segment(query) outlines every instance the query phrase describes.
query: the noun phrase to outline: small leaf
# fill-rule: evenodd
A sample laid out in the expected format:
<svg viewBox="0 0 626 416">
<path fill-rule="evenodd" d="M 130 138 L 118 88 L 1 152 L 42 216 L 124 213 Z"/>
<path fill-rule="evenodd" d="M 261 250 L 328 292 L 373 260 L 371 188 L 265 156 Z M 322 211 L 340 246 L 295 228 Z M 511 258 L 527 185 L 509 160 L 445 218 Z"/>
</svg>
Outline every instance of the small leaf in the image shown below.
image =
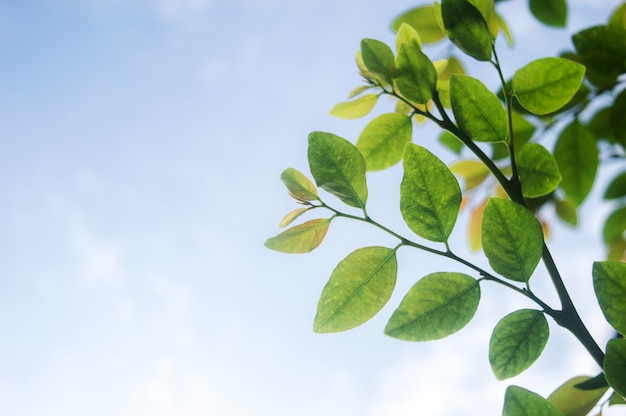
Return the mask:
<svg viewBox="0 0 626 416">
<path fill-rule="evenodd" d="M 560 200 L 555 200 L 555 208 L 556 212 L 560 219 L 571 225 L 576 226 L 578 222 L 578 218 L 577 214 L 576 207 L 571 201 L 567 200 L 562 200 L 558 199 Z"/>
<path fill-rule="evenodd" d="M 460 187 L 454 176 L 444 163 L 426 149 L 410 142 L 405 148 L 404 161 L 404 176 L 401 184 L 400 207 L 403 218 L 411 230 L 421 237 L 432 241 L 443 242 L 447 240 L 455 224 L 462 198 Z"/>
<path fill-rule="evenodd" d="M 396 250 L 383 247 L 366 247 L 354 251 L 337 265 L 322 292 L 318 305 L 314 325 L 315 332 L 324 333 L 344 331 L 360 325 L 372 318 L 388 301 L 395 286 L 397 270 Z"/>
<path fill-rule="evenodd" d="M 446 337 L 458 331 L 466 325 L 474 315 L 480 300 L 480 291 L 479 282 L 471 277 L 460 273 L 452 273 L 440 272 L 428 275 L 418 281 L 409 291 L 386 325 L 385 334 L 399 339 L 411 341 L 425 341 L 438 339 Z"/>
<path fill-rule="evenodd" d="M 542 255 L 543 249 L 543 234 L 541 225 L 533 215 L 524 207 L 510 200 L 492 197 L 490 198 L 484 211 L 481 231 L 483 250 L 493 270 L 509 279 L 522 282 L 528 281 L 535 269 Z"/>
<path fill-rule="evenodd" d="M 395 69 L 393 51 L 384 43 L 380 41 L 372 39 L 363 39 L 361 42 L 361 50 L 363 62 L 367 70 L 381 77 L 386 83 L 391 84 L 394 77 Z"/>
<path fill-rule="evenodd" d="M 615 199 L 620 198 L 626 195 L 626 171 L 616 176 L 610 183 L 604 195 L 604 199 Z"/>
<path fill-rule="evenodd" d="M 514 40 L 512 34 L 508 25 L 504 19 L 499 15 L 497 15 L 498 24 L 499 28 L 502 32 L 506 39 L 509 46 L 513 46 L 514 42 Z"/>
<path fill-rule="evenodd" d="M 572 39 L 578 55 L 589 69 L 603 77 L 614 78 L 626 71 L 626 29 L 618 26 L 596 26 L 581 31 L 573 35 Z"/>
<path fill-rule="evenodd" d="M 308 201 L 319 200 L 316 187 L 304 174 L 293 168 L 288 168 L 282 172 L 280 178 L 286 186 L 292 197 L 300 201 Z"/>
<path fill-rule="evenodd" d="M 612 212 L 609 216 L 605 222 L 603 229 L 603 238 L 605 243 L 610 243 L 621 238 L 626 230 L 626 207 L 621 207 Z"/>
<path fill-rule="evenodd" d="M 404 97 L 413 102 L 420 104 L 426 104 L 432 97 L 433 92 L 436 90 L 437 74 L 433 64 L 430 60 L 421 50 L 415 41 L 410 45 L 401 43 L 396 60 L 396 64 L 397 72 L 395 82 L 397 88 Z"/>
<path fill-rule="evenodd" d="M 469 242 L 471 250 L 476 251 L 482 249 L 481 230 L 481 226 L 483 215 L 484 209 L 487 203 L 487 199 L 473 209 L 471 214 L 468 227 L 469 238 Z"/>
<path fill-rule="evenodd" d="M 368 94 L 351 101 L 336 104 L 330 111 L 330 114 L 337 117 L 345 119 L 357 119 L 366 116 L 373 109 L 377 102 L 378 98 L 378 94 Z"/>
<path fill-rule="evenodd" d="M 626 399 L 615 392 L 613 392 L 613 393 L 610 397 L 609 402 L 609 406 L 624 405 L 626 405 Z"/>
<path fill-rule="evenodd" d="M 279 227 L 282 228 L 290 224 L 298 218 L 303 214 L 311 208 L 298 208 L 288 213 L 279 224 Z"/>
<path fill-rule="evenodd" d="M 606 378 L 610 386 L 619 394 L 623 397 L 626 397 L 626 339 L 619 339 L 615 338 L 608 341 L 606 349 L 606 354 L 603 366 Z"/>
<path fill-rule="evenodd" d="M 556 111 L 565 105 L 574 97 L 582 82 L 585 71 L 585 66 L 564 58 L 549 57 L 536 60 L 528 64 L 516 72 L 512 80 L 513 91 L 520 104 L 527 110 L 538 115 L 544 115 Z"/>
<path fill-rule="evenodd" d="M 626 117 L 622 116 L 626 113 L 626 90 L 623 90 L 615 99 L 613 105 L 610 109 L 609 116 L 609 122 L 610 130 L 614 139 L 624 147 L 626 147 Z"/>
<path fill-rule="evenodd" d="M 297 254 L 310 252 L 319 246 L 323 240 L 328 230 L 331 220 L 329 219 L 314 219 L 288 229 L 276 236 L 265 241 L 265 246 L 270 249 L 286 253 L 293 253 Z"/>
<path fill-rule="evenodd" d="M 579 376 L 571 379 L 566 382 L 558 388 L 548 397 L 548 401 L 554 405 L 559 410 L 563 416 L 586 416 L 592 410 L 602 397 L 607 390 L 606 387 L 593 390 L 581 390 L 576 386 L 581 383 L 592 379 L 587 376 Z"/>
<path fill-rule="evenodd" d="M 605 387 L 609 387 L 605 377 L 604 372 L 602 372 L 595 376 L 596 377 L 588 378 L 586 380 L 581 382 L 574 385 L 575 388 L 582 390 L 586 390 L 586 391 L 599 389 Z"/>
<path fill-rule="evenodd" d="M 499 381 L 518 375 L 531 366 L 541 354 L 549 338 L 549 329 L 547 321 L 543 313 L 535 310 L 523 309 L 511 313 L 498 322 L 491 336 L 489 347 L 489 359 L 492 370 Z"/>
<path fill-rule="evenodd" d="M 410 45 L 411 47 L 414 42 L 421 48 L 422 46 L 422 41 L 420 36 L 416 30 L 411 26 L 405 23 L 402 23 L 399 28 L 397 32 L 396 39 L 396 51 L 399 51 L 402 44 Z"/>
<path fill-rule="evenodd" d="M 452 109 L 459 127 L 475 141 L 488 142 L 505 141 L 507 136 L 507 118 L 505 110 L 497 96 L 489 90 L 477 79 L 464 75 L 452 75 L 450 83 L 450 94 Z"/>
<path fill-rule="evenodd" d="M 362 93 L 375 87 L 371 85 L 362 85 L 357 87 L 356 87 L 349 93 L 348 98 L 349 99 L 355 98 L 356 97 L 362 94 Z"/>
<path fill-rule="evenodd" d="M 439 142 L 454 153 L 460 155 L 464 145 L 457 137 L 447 131 L 443 131 L 439 137 Z"/>
<path fill-rule="evenodd" d="M 403 23 L 407 24 L 417 31 L 421 39 L 426 43 L 434 43 L 439 41 L 445 37 L 436 19 L 434 8 L 433 6 L 422 6 L 410 10 L 404 13 L 400 16 L 391 24 L 394 31 L 398 31 Z"/>
<path fill-rule="evenodd" d="M 336 196 L 348 205 L 359 208 L 364 208 L 367 200 L 368 193 L 365 174 L 366 167 L 364 158 L 355 146 L 346 140 L 330 133 L 318 132 L 312 132 L 309 136 L 308 158 L 311 172 L 318 186 Z"/>
<path fill-rule="evenodd" d="M 442 0 L 441 5 L 441 10 L 444 26 L 451 41 L 464 52 L 470 56 L 480 61 L 489 61 L 492 56 L 492 45 L 493 37 L 489 30 L 486 22 L 479 10 L 466 0 Z"/>
<path fill-rule="evenodd" d="M 556 27 L 565 27 L 567 19 L 567 5 L 566 0 L 529 0 L 529 6 L 532 13 L 537 19 L 546 25 Z"/>
<path fill-rule="evenodd" d="M 556 161 L 550 152 L 541 145 L 537 143 L 529 143 L 520 148 L 516 155 L 516 159 L 519 178 L 521 182 L 523 195 L 528 198 L 534 198 L 549 194 L 556 189 L 562 179 Z"/>
<path fill-rule="evenodd" d="M 506 391 L 503 411 L 502 416 L 562 416 L 558 409 L 548 401 L 539 395 L 535 393 L 517 386 L 512 385 L 508 387 Z"/>
<path fill-rule="evenodd" d="M 372 171 L 381 170 L 389 167 L 399 162 L 402 158 L 406 143 L 411 142 L 412 132 L 412 125 L 411 118 L 401 114 L 395 113 L 388 113 L 380 116 L 371 121 L 365 128 L 359 137 L 356 146 L 365 158 L 367 170 Z"/>
<path fill-rule="evenodd" d="M 594 262 L 592 273 L 594 288 L 600 307 L 609 324 L 617 331 L 622 334 L 626 333 L 626 263 L 615 261 Z"/>
<path fill-rule="evenodd" d="M 464 179 L 465 183 L 464 190 L 470 190 L 478 186 L 489 176 L 490 172 L 488 168 L 481 162 L 477 160 L 462 160 L 451 165 L 450 168 L 451 172 L 460 176 Z"/>
<path fill-rule="evenodd" d="M 577 206 L 583 202 L 593 186 L 595 179 L 598 166 L 598 152 L 596 142 L 590 132 L 577 121 L 574 121 L 561 132 L 554 149 L 554 156 L 558 166 L 558 169 L 562 177 L 560 186 L 565 192 L 569 199 Z"/>
</svg>

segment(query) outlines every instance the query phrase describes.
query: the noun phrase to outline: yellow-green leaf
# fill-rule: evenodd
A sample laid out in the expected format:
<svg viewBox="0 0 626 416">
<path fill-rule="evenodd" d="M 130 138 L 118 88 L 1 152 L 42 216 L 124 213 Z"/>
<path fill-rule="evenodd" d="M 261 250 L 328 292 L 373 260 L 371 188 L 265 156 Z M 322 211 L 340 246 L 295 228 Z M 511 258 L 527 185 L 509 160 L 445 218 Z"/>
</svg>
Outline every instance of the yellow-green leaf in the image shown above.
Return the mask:
<svg viewBox="0 0 626 416">
<path fill-rule="evenodd" d="M 559 410 L 563 416 L 586 416 L 594 407 L 602 397 L 607 390 L 607 387 L 600 388 L 592 390 L 583 390 L 575 387 L 576 385 L 592 379 L 590 376 L 578 376 L 569 380 L 559 387 L 548 397 L 548 401 L 554 405 Z"/>
<path fill-rule="evenodd" d="M 555 190 L 561 181 L 561 177 L 556 160 L 552 154 L 540 144 L 536 143 L 527 143 L 516 153 L 516 160 L 519 177 L 522 184 L 522 192 L 525 197 L 533 198 L 546 195 Z"/>
<path fill-rule="evenodd" d="M 280 178 L 286 186 L 291 196 L 300 201 L 311 201 L 319 199 L 316 187 L 306 176 L 299 171 L 293 168 L 288 168 L 282 172 Z"/>
<path fill-rule="evenodd" d="M 347 119 L 357 119 L 366 116 L 374 107 L 378 99 L 378 94 L 368 94 L 351 101 L 336 104 L 330 111 L 330 114 L 337 117 Z"/>
<path fill-rule="evenodd" d="M 405 44 L 412 45 L 414 41 L 421 49 L 422 41 L 417 31 L 413 27 L 406 23 L 402 23 L 399 28 L 397 32 L 396 39 L 396 51 L 400 51 L 400 45 Z"/>
<path fill-rule="evenodd" d="M 416 30 L 424 43 L 434 43 L 444 38 L 444 35 L 436 19 L 434 8 L 433 6 L 420 6 L 404 13 L 395 20 L 392 24 L 393 30 L 398 31 L 403 23 L 407 24 Z"/>
<path fill-rule="evenodd" d="M 366 165 L 368 171 L 375 171 L 385 169 L 398 163 L 402 158 L 405 145 L 411 141 L 412 133 L 412 125 L 411 118 L 398 113 L 388 113 L 380 116 L 371 121 L 364 129 L 359 138 L 356 145 L 359 150 L 365 159 Z"/>
<path fill-rule="evenodd" d="M 426 104 L 431 98 L 436 89 L 437 77 L 437 73 L 433 64 L 430 60 L 421 50 L 417 43 L 413 41 L 412 45 L 401 43 L 396 60 L 396 75 L 395 84 L 397 88 L 406 99 L 419 104 Z"/>
<path fill-rule="evenodd" d="M 520 387 L 512 385 L 507 388 L 505 395 L 504 406 L 502 416 L 562 416 L 558 409 L 545 399 L 539 395 L 535 393 Z"/>
<path fill-rule="evenodd" d="M 480 61 L 489 61 L 492 56 L 492 43 L 494 38 L 489 29 L 488 25 L 480 11 L 467 0 L 442 0 L 441 5 L 441 10 L 443 22 L 447 33 L 451 41 L 464 52 L 470 56 Z"/>
<path fill-rule="evenodd" d="M 283 228 L 284 227 L 290 224 L 295 220 L 301 216 L 303 214 L 311 208 L 299 208 L 290 212 L 283 218 L 279 224 L 279 227 Z"/>
<path fill-rule="evenodd" d="M 270 249 L 286 253 L 304 253 L 309 252 L 318 247 L 323 240 L 328 230 L 331 220 L 329 219 L 314 219 L 288 229 L 276 236 L 265 241 L 265 246 Z"/>
<path fill-rule="evenodd" d="M 466 190 L 470 190 L 481 184 L 489 175 L 490 171 L 483 163 L 477 160 L 463 160 L 454 163 L 450 166 L 450 170 L 464 179 L 465 184 L 464 189 Z"/>
</svg>

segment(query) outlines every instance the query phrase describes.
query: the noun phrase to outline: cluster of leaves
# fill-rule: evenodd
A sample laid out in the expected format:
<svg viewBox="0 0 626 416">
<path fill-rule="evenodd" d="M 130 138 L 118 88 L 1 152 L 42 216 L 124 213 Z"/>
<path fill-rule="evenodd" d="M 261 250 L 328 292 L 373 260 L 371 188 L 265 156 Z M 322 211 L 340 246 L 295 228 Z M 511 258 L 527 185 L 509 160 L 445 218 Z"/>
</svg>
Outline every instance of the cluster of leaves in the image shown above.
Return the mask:
<svg viewBox="0 0 626 416">
<path fill-rule="evenodd" d="M 547 399 L 520 387 L 510 386 L 506 394 L 503 415 L 586 415 L 610 389 L 615 390 L 607 404 L 626 404 L 626 339 L 612 338 L 603 350 L 596 344 L 578 315 L 544 239 L 543 227 L 537 216 L 543 207 L 552 205 L 563 220 L 576 224 L 577 210 L 593 188 L 601 156 L 622 158 L 626 143 L 624 118 L 626 99 L 622 74 L 626 73 L 626 3 L 613 13 L 609 24 L 586 29 L 573 36 L 574 52 L 538 59 L 517 70 L 510 81 L 504 80 L 494 43 L 500 32 L 511 38 L 504 20 L 497 14 L 493 0 L 444 0 L 431 6 L 418 7 L 400 16 L 392 26 L 397 32 L 395 50 L 379 40 L 364 39 L 357 55 L 358 70 L 367 83 L 350 94 L 351 101 L 339 104 L 330 111 L 336 116 L 354 119 L 369 114 L 383 94 L 396 100 L 395 112 L 380 115 L 367 124 L 355 144 L 328 132 L 314 132 L 309 135 L 308 160 L 313 181 L 291 167 L 280 175 L 293 198 L 302 205 L 282 219 L 281 228 L 290 225 L 303 214 L 324 208 L 331 216 L 304 221 L 265 241 L 268 248 L 288 253 L 306 253 L 321 245 L 334 218 L 346 218 L 372 225 L 398 238 L 396 247 L 371 246 L 354 250 L 336 266 L 321 294 L 313 329 L 321 333 L 344 331 L 365 323 L 380 311 L 389 300 L 396 285 L 398 249 L 405 247 L 425 251 L 465 265 L 470 273 L 438 272 L 420 278 L 405 296 L 388 321 L 384 331 L 389 336 L 408 341 L 437 340 L 459 331 L 472 319 L 480 301 L 482 282 L 495 282 L 531 299 L 539 308 L 518 310 L 499 320 L 489 342 L 489 362 L 497 379 L 507 379 L 527 370 L 540 355 L 549 338 L 548 316 L 575 335 L 603 370 L 597 377 L 570 379 Z M 626 333 L 626 264 L 620 261 L 626 248 L 626 207 L 621 205 L 609 216 L 603 233 L 611 259 L 594 263 L 592 275 L 596 298 L 609 324 L 620 334 Z M 403 177 L 400 186 L 400 211 L 407 226 L 422 242 L 399 234 L 367 215 L 367 172 L 385 169 L 402 161 Z M 482 249 L 492 270 L 484 269 L 454 253 L 449 242 L 460 210 L 479 186 L 492 186 L 495 195 L 474 204 L 470 226 L 472 247 Z M 471 58 L 492 64 L 502 84 L 500 92 L 492 92 L 479 80 L 467 75 L 459 59 L 452 56 L 433 63 L 424 52 L 423 45 L 447 39 Z M 471 153 L 476 159 L 462 160 L 449 167 L 426 148 L 412 142 L 414 124 L 428 119 L 442 129 L 441 142 L 458 154 Z M 529 282 L 539 262 L 543 260 L 561 302 L 559 309 L 551 307 L 532 292 Z M 544 24 L 563 27 L 567 15 L 566 0 L 530 1 L 530 10 Z M 626 172 L 611 181 L 604 198 L 626 200 Z M 359 214 L 348 213 L 330 206 L 321 198 L 318 188 L 328 192 Z M 552 152 L 539 142 L 553 126 L 562 126 Z M 464 180 L 462 189 L 455 174 Z M 610 105 L 597 107 L 599 100 Z"/>
</svg>

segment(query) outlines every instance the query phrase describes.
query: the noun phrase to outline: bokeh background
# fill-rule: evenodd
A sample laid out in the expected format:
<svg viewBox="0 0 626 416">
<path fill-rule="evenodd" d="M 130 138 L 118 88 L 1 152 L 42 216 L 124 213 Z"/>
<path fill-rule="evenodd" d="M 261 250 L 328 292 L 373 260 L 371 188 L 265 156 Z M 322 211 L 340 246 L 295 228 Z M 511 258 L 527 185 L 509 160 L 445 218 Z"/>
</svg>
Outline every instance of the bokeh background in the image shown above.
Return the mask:
<svg viewBox="0 0 626 416">
<path fill-rule="evenodd" d="M 298 0 L 42 0 L 24 1 L 0 0 L 0 414 L 8 416 L 138 416 L 277 416 L 387 416 L 499 414 L 507 382 L 497 382 L 490 371 L 487 355 L 490 331 L 503 314 L 530 303 L 487 284 L 476 318 L 467 328 L 445 340 L 414 345 L 383 336 L 384 324 L 410 285 L 431 271 L 464 270 L 426 254 L 401 250 L 398 290 L 377 318 L 350 332 L 325 336 L 313 334 L 312 323 L 318 297 L 335 264 L 351 251 L 366 244 L 396 244 L 374 230 L 335 220 L 324 244 L 310 255 L 284 255 L 263 248 L 263 240 L 280 232 L 276 224 L 294 205 L 278 177 L 287 166 L 307 172 L 306 137 L 311 130 L 330 131 L 354 141 L 370 118 L 350 122 L 332 118 L 327 111 L 361 83 L 353 59 L 362 37 L 375 38 L 393 44 L 389 23 L 402 12 L 418 4 L 414 1 Z M 497 41 L 506 75 L 530 60 L 560 52 L 576 30 L 604 22 L 619 0 L 569 0 L 571 8 L 567 30 L 544 28 L 531 17 L 525 1 L 510 0 L 499 7 L 517 39 L 515 50 Z M 590 262 L 604 257 L 599 230 L 606 209 L 587 203 L 579 230 L 555 225 L 551 239 L 556 258 L 592 332 L 602 342 L 611 336 L 591 295 Z M 552 339 L 536 366 L 510 381 L 546 395 L 571 376 L 599 371 L 571 335 L 552 324 Z M 371 215 L 394 227 L 403 227 L 397 211 L 399 168 L 369 176 Z M 468 72 L 494 88 L 497 74 L 487 65 L 467 60 Z M 415 142 L 434 145 L 438 131 L 428 126 L 415 130 Z M 552 302 L 555 298 L 540 268 L 532 285 Z M 452 244 L 469 257 L 462 216 Z M 439 46 L 426 50 L 435 59 L 445 57 L 446 49 Z"/>
</svg>

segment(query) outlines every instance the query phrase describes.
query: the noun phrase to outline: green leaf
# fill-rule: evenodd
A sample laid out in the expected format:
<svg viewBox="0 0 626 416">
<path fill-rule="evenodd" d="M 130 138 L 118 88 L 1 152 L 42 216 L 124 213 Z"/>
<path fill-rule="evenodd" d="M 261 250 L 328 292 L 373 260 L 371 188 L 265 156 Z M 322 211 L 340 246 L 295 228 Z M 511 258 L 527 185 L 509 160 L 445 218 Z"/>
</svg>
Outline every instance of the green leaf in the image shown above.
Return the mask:
<svg viewBox="0 0 626 416">
<path fill-rule="evenodd" d="M 280 178 L 286 186 L 291 196 L 300 201 L 308 201 L 319 200 L 316 187 L 304 174 L 293 168 L 288 168 L 282 172 Z"/>
<path fill-rule="evenodd" d="M 611 243 L 621 238 L 626 230 L 626 207 L 622 207 L 617 209 L 611 213 L 605 222 L 603 229 L 603 238 L 605 243 Z"/>
<path fill-rule="evenodd" d="M 606 354 L 603 366 L 606 378 L 610 386 L 619 394 L 623 397 L 626 397 L 626 339 L 619 339 L 615 338 L 608 341 L 606 349 Z"/>
<path fill-rule="evenodd" d="M 626 1 L 614 11 L 609 20 L 609 26 L 615 26 L 619 27 L 626 28 Z"/>
<path fill-rule="evenodd" d="M 393 51 L 383 42 L 372 39 L 363 39 L 361 42 L 361 50 L 363 62 L 366 68 L 371 72 L 381 77 L 386 83 L 391 84 L 394 77 L 395 69 L 394 58 Z"/>
<path fill-rule="evenodd" d="M 483 142 L 494 142 L 507 140 L 507 119 L 506 112 L 497 96 L 493 93 L 477 79 L 464 75 L 452 75 L 450 83 L 450 93 L 452 109 L 459 127 L 470 136 L 473 140 Z"/>
<path fill-rule="evenodd" d="M 540 21 L 546 25 L 557 27 L 565 27 L 567 20 L 567 5 L 566 0 L 529 0 L 529 6 L 532 14 Z"/>
<path fill-rule="evenodd" d="M 426 341 L 444 338 L 460 330 L 472 319 L 479 303 L 480 297 L 480 291 L 479 282 L 471 277 L 460 273 L 452 273 L 440 272 L 428 275 L 418 281 L 409 291 L 391 317 L 385 328 L 385 334 L 395 338 L 411 341 Z"/>
<path fill-rule="evenodd" d="M 576 226 L 578 222 L 578 218 L 577 214 L 576 207 L 571 201 L 567 200 L 562 200 L 558 199 L 560 200 L 555 200 L 555 207 L 556 213 L 560 219 L 571 225 Z"/>
<path fill-rule="evenodd" d="M 411 26 L 405 23 L 402 23 L 399 28 L 397 32 L 396 39 L 396 50 L 399 51 L 402 44 L 406 44 L 412 46 L 414 42 L 418 45 L 421 50 L 422 45 L 422 41 L 417 31 Z"/>
<path fill-rule="evenodd" d="M 411 118 L 401 114 L 395 113 L 388 113 L 380 116 L 371 121 L 365 128 L 358 139 L 356 146 L 365 158 L 367 170 L 372 171 L 381 170 L 389 167 L 399 162 L 402 158 L 406 143 L 410 142 L 412 137 L 412 125 Z"/>
<path fill-rule="evenodd" d="M 377 102 L 378 98 L 378 94 L 368 94 L 351 101 L 336 104 L 330 111 L 330 114 L 337 117 L 345 119 L 357 119 L 366 116 L 373 109 Z"/>
<path fill-rule="evenodd" d="M 552 154 L 540 144 L 534 143 L 527 143 L 516 153 L 516 160 L 519 178 L 522 185 L 522 192 L 525 197 L 534 198 L 548 194 L 555 190 L 561 181 L 561 177 L 556 160 Z"/>
<path fill-rule="evenodd" d="M 623 90 L 616 98 L 609 112 L 609 122 L 610 130 L 615 140 L 624 147 L 626 147 L 626 117 L 623 116 L 626 114 L 626 90 Z"/>
<path fill-rule="evenodd" d="M 573 35 L 572 39 L 577 53 L 588 68 L 603 77 L 614 78 L 620 74 L 626 72 L 626 28 L 615 26 L 596 26 L 581 31 Z"/>
<path fill-rule="evenodd" d="M 441 10 L 444 26 L 451 41 L 465 53 L 470 56 L 480 61 L 489 61 L 492 56 L 492 47 L 493 37 L 485 20 L 478 9 L 466 0 L 442 0 L 441 6 Z"/>
<path fill-rule="evenodd" d="M 592 188 L 594 183 L 598 166 L 598 152 L 595 139 L 591 133 L 577 121 L 575 120 L 562 131 L 555 146 L 554 153 L 554 157 L 557 163 L 559 171 L 562 177 L 560 186 L 565 192 L 569 199 L 577 206 L 583 202 Z"/>
<path fill-rule="evenodd" d="M 541 225 L 533 215 L 524 207 L 510 200 L 492 197 L 488 202 L 483 213 L 483 218 L 481 228 L 483 250 L 493 270 L 509 279 L 522 282 L 528 281 L 535 269 L 542 255 L 543 249 L 543 233 Z"/>
<path fill-rule="evenodd" d="M 362 93 L 375 87 L 371 85 L 362 85 L 357 87 L 356 87 L 349 93 L 348 98 L 349 99 L 355 98 L 356 97 L 362 94 Z"/>
<path fill-rule="evenodd" d="M 499 29 L 499 25 L 497 17 L 493 0 L 468 0 L 481 14 L 488 28 L 491 35 L 495 39 L 498 34 Z"/>
<path fill-rule="evenodd" d="M 626 196 L 626 171 L 616 176 L 610 183 L 606 190 L 604 195 L 604 199 L 616 199 L 621 197 Z"/>
<path fill-rule="evenodd" d="M 356 147 L 345 139 L 330 133 L 318 132 L 312 132 L 309 136 L 308 158 L 311 172 L 318 186 L 336 196 L 348 205 L 359 208 L 364 208 L 366 204 L 368 193 L 365 174 L 366 170 L 365 160 Z"/>
<path fill-rule="evenodd" d="M 462 177 L 465 182 L 464 190 L 471 190 L 483 183 L 490 173 L 489 169 L 481 162 L 477 160 L 461 160 L 451 165 L 450 168 L 451 172 Z"/>
<path fill-rule="evenodd" d="M 309 207 L 305 208 L 299 208 L 294 210 L 290 212 L 283 218 L 279 224 L 279 228 L 280 226 L 282 228 L 290 224 L 311 208 Z"/>
<path fill-rule="evenodd" d="M 518 375 L 531 366 L 541 354 L 549 338 L 549 329 L 547 321 L 543 313 L 535 310 L 524 309 L 513 312 L 502 319 L 495 327 L 490 340 L 489 349 L 489 359 L 493 373 L 499 381 Z"/>
<path fill-rule="evenodd" d="M 586 126 L 588 129 L 594 136 L 598 140 L 607 140 L 611 142 L 615 142 L 614 141 L 611 130 L 610 123 L 610 111 L 612 107 L 605 107 L 605 108 L 598 110 L 593 116 Z"/>
<path fill-rule="evenodd" d="M 388 301 L 395 286 L 397 270 L 396 250 L 383 247 L 366 247 L 354 251 L 339 263 L 332 273 L 330 279 L 323 290 L 318 304 L 316 316 L 314 322 L 314 332 L 325 333 L 344 331 L 360 325 L 372 318 Z"/>
<path fill-rule="evenodd" d="M 605 261 L 603 262 L 595 262 L 592 270 L 594 289 L 601 309 L 608 322 L 617 331 L 622 334 L 626 333 L 626 263 L 615 261 Z"/>
<path fill-rule="evenodd" d="M 410 142 L 405 148 L 404 161 L 404 176 L 401 184 L 400 207 L 403 218 L 411 230 L 421 237 L 432 241 L 445 242 L 451 233 L 457 218 L 462 198 L 460 187 L 454 176 L 444 163 L 426 149 Z"/>
<path fill-rule="evenodd" d="M 581 382 L 574 385 L 577 389 L 589 391 L 590 390 L 594 390 L 599 389 L 605 387 L 609 387 L 605 377 L 604 372 L 602 372 L 595 376 L 596 377 L 588 378 L 586 380 Z"/>
<path fill-rule="evenodd" d="M 460 155 L 464 145 L 457 137 L 447 131 L 443 131 L 439 137 L 439 142 L 454 153 Z"/>
<path fill-rule="evenodd" d="M 528 64 L 516 72 L 512 80 L 513 91 L 520 104 L 527 110 L 538 115 L 543 115 L 554 112 L 568 103 L 577 92 L 582 82 L 585 71 L 585 66 L 564 58 L 549 57 L 536 60 Z"/>
<path fill-rule="evenodd" d="M 265 241 L 265 246 L 270 249 L 286 253 L 292 253 L 297 254 L 310 252 L 319 246 L 323 240 L 328 230 L 331 220 L 329 219 L 314 219 L 288 229 L 276 236 Z"/>
<path fill-rule="evenodd" d="M 506 391 L 503 411 L 502 416 L 562 416 L 558 409 L 548 401 L 539 395 L 535 393 L 520 387 L 512 385 L 508 387 Z"/>
<path fill-rule="evenodd" d="M 607 390 L 607 387 L 591 390 L 582 390 L 576 387 L 581 383 L 592 379 L 587 376 L 578 376 L 569 380 L 559 387 L 548 397 L 548 401 L 556 407 L 560 411 L 563 416 L 586 416 L 592 410 L 602 397 Z"/>
<path fill-rule="evenodd" d="M 509 46 L 513 46 L 514 42 L 514 40 L 510 29 L 508 25 L 504 19 L 499 15 L 496 15 L 497 19 L 499 28 L 502 32 L 506 39 Z"/>
<path fill-rule="evenodd" d="M 626 405 L 626 399 L 615 392 L 613 392 L 613 393 L 610 397 L 609 402 L 609 406 L 624 405 Z"/>
<path fill-rule="evenodd" d="M 391 24 L 394 31 L 398 31 L 403 23 L 407 24 L 417 31 L 421 39 L 426 43 L 434 43 L 439 41 L 445 37 L 436 19 L 434 8 L 433 6 L 422 6 L 410 10 L 404 13 L 400 16 Z"/>
<path fill-rule="evenodd" d="M 433 92 L 436 90 L 437 74 L 434 66 L 430 60 L 421 50 L 415 41 L 411 45 L 405 44 L 400 44 L 396 62 L 397 72 L 395 82 L 398 89 L 404 97 L 413 102 L 420 104 L 426 104 L 432 97 Z"/>
</svg>

